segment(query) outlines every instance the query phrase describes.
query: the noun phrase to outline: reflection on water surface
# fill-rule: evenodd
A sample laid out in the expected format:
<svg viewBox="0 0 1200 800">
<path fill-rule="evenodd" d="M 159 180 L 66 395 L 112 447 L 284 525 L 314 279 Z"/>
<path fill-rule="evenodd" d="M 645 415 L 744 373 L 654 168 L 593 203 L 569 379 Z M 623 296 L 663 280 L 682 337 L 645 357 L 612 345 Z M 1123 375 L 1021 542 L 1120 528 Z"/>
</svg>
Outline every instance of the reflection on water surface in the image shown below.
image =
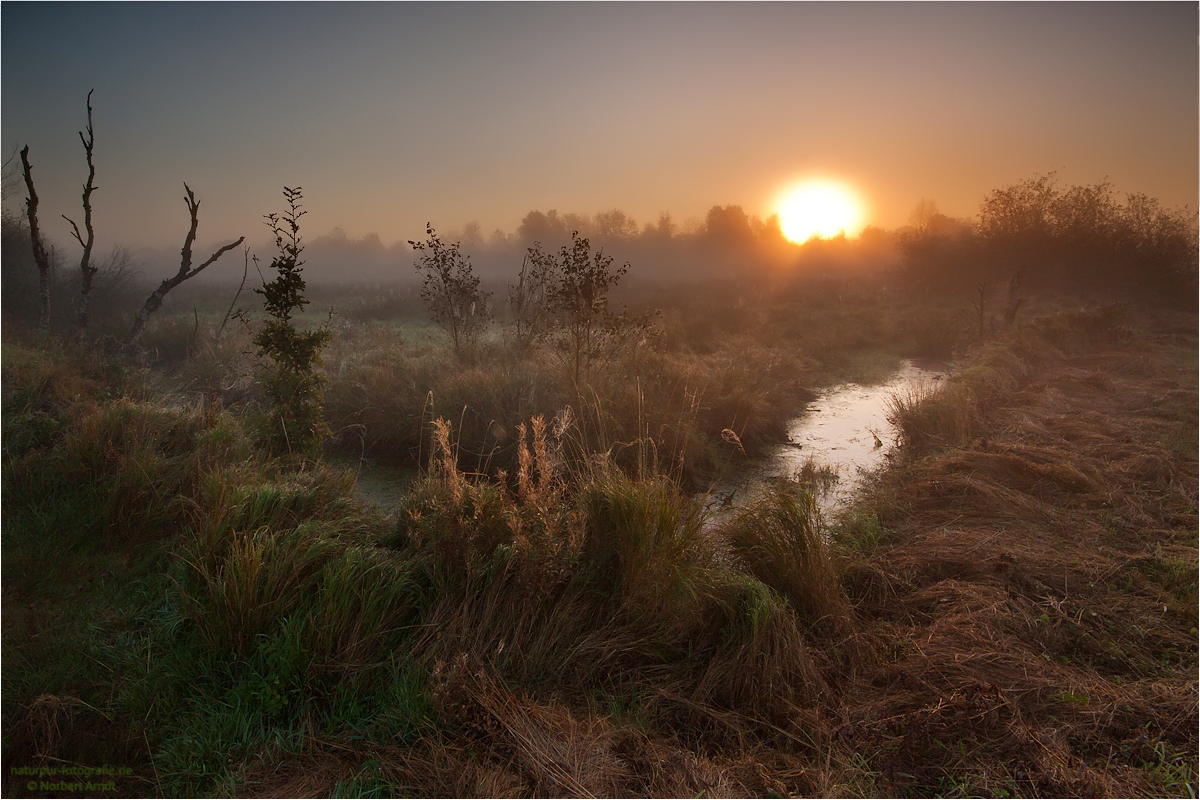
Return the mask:
<svg viewBox="0 0 1200 800">
<path fill-rule="evenodd" d="M 948 376 L 949 368 L 946 364 L 905 361 L 890 379 L 880 384 L 866 386 L 850 383 L 831 388 L 809 404 L 803 415 L 791 421 L 788 427 L 788 443 L 778 446 L 765 458 L 741 469 L 715 486 L 709 497 L 709 505 L 718 517 L 732 509 L 757 499 L 780 477 L 793 477 L 809 462 L 818 467 L 829 467 L 836 471 L 839 480 L 818 496 L 818 503 L 826 514 L 845 504 L 858 488 L 862 473 L 878 467 L 896 444 L 896 429 L 887 419 L 889 398 L 898 393 L 903 394 L 933 385 Z"/>
</svg>

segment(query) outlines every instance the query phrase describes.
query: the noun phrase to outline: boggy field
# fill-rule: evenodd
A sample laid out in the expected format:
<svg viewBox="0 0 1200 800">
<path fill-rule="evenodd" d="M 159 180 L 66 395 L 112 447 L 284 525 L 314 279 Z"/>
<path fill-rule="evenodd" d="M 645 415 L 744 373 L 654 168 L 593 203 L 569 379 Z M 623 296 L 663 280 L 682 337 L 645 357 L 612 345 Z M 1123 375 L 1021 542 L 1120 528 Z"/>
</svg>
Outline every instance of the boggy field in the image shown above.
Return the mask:
<svg viewBox="0 0 1200 800">
<path fill-rule="evenodd" d="M 859 349 L 823 346 L 819 320 L 726 304 L 723 312 L 757 321 L 759 335 L 730 341 L 714 313 L 703 323 L 665 316 L 666 336 L 584 404 L 543 378 L 535 361 L 505 366 L 486 350 L 463 370 L 435 374 L 412 343 L 370 354 L 334 339 L 325 407 L 343 449 L 377 457 L 416 450 L 424 468 L 391 515 L 360 499 L 354 473 L 315 459 L 270 455 L 216 345 L 192 350 L 170 376 L 59 345 L 5 343 L 3 358 L 3 786 L 6 796 L 79 794 L 58 784 L 92 780 L 94 795 L 384 796 L 1195 795 L 1197 775 L 1197 329 L 1195 315 L 1132 316 L 1113 308 L 1046 314 L 964 350 L 954 377 L 934 393 L 894 401 L 903 446 L 841 518 L 822 521 L 803 482 L 783 481 L 771 496 L 714 527 L 685 489 L 719 470 L 729 452 L 767 442 L 813 384 L 885 370 L 890 358 L 919 350 L 914 311 L 906 328 L 872 311 L 854 317 Z M 811 347 L 783 362 L 789 324 Z M 752 382 L 759 361 L 775 370 L 771 384 Z M 395 396 L 390 413 L 363 399 Z M 503 400 L 487 409 L 470 394 Z"/>
</svg>

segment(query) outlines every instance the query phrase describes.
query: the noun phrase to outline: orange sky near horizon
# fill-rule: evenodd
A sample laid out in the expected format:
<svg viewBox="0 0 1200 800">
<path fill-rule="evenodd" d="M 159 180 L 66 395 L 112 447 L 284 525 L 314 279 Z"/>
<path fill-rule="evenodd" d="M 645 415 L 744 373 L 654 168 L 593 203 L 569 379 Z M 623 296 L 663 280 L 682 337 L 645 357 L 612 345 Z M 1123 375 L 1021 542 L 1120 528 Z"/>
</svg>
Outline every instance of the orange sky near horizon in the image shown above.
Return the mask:
<svg viewBox="0 0 1200 800">
<path fill-rule="evenodd" d="M 85 98 L 94 87 L 97 184 L 95 215 L 99 246 L 178 246 L 188 221 L 181 197 L 185 180 L 202 200 L 200 242 L 265 239 L 261 215 L 280 209 L 282 186 L 303 186 L 310 237 L 341 227 L 352 239 L 376 232 L 385 244 L 420 237 L 428 220 L 440 230 L 461 230 L 469 222 L 511 233 L 531 210 L 592 214 L 617 207 L 646 225 L 668 211 L 680 227 L 702 220 L 712 205 L 736 205 L 764 219 L 777 211 L 781 192 L 809 176 L 841 181 L 861 196 L 863 223 L 891 229 L 903 225 L 923 198 L 951 216 L 971 217 L 990 190 L 1054 170 L 1064 185 L 1110 181 L 1119 192 L 1145 192 L 1171 207 L 1197 204 L 1197 14 L 1189 3 L 793 3 L 477 4 L 7 3 L 2 4 L 2 129 L 5 158 L 29 144 L 46 233 L 60 245 L 70 245 L 62 215 L 80 217 L 79 193 L 87 171 L 77 133 L 86 123 Z M 5 207 L 18 210 L 26 192 L 18 180 L 15 192 L 6 184 Z"/>
</svg>

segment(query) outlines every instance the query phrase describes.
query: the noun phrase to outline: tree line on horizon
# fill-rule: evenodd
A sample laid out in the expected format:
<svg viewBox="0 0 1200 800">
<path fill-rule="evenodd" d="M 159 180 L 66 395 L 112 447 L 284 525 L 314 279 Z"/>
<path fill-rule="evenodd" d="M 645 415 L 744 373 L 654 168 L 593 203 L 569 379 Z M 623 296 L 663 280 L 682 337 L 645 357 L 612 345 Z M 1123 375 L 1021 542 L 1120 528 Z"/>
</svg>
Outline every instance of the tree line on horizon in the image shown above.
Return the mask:
<svg viewBox="0 0 1200 800">
<path fill-rule="evenodd" d="M 1146 194 L 1129 193 L 1122 200 L 1108 180 L 1089 186 L 1061 186 L 1052 172 L 997 189 L 985 197 L 975 220 L 955 220 L 938 213 L 934 204 L 919 205 L 912 227 L 897 236 L 901 255 L 897 276 L 913 290 L 926 294 L 975 292 L 983 304 L 989 286 L 1021 285 L 1022 291 L 1045 294 L 1083 294 L 1196 308 L 1199 270 L 1197 217 L 1189 208 L 1168 209 Z"/>
<path fill-rule="evenodd" d="M 1196 215 L 1188 207 L 1169 209 L 1144 193 L 1119 194 L 1107 180 L 1094 185 L 1064 186 L 1049 172 L 996 189 L 983 198 L 974 218 L 953 218 L 941 213 L 931 200 L 918 202 L 908 224 L 890 231 L 868 225 L 857 237 L 814 238 L 802 244 L 785 239 L 775 215 L 764 219 L 746 213 L 739 205 L 713 206 L 703 221 L 682 228 L 665 212 L 653 223 L 641 224 L 618 208 L 592 215 L 534 210 L 526 214 L 514 234 L 498 231 L 485 238 L 476 223 L 443 235 L 471 256 L 479 275 L 491 282 L 507 280 L 519 266 L 527 248 L 537 242 L 557 249 L 577 232 L 618 259 L 631 262 L 639 279 L 763 278 L 874 275 L 889 279 L 900 289 L 924 294 L 976 295 L 984 286 L 1001 287 L 1018 280 L 1024 292 L 1082 294 L 1193 305 L 1197 296 L 1198 232 Z M 312 241 L 314 278 L 320 280 L 321 267 L 357 260 L 372 267 L 363 270 L 363 280 L 402 280 L 409 253 L 400 241 L 388 248 L 375 233 L 356 240 L 337 229 Z"/>
<path fill-rule="evenodd" d="M 1093 186 L 1061 186 L 1050 173 L 995 190 L 982 200 L 976 218 L 953 218 L 939 212 L 934 202 L 920 202 L 907 225 L 892 231 L 868 226 L 858 237 L 815 238 L 801 245 L 785 240 L 775 217 L 761 219 L 734 205 L 712 207 L 703 222 L 682 227 L 666 212 L 654 223 L 641 224 L 617 208 L 593 215 L 534 210 L 527 213 L 514 233 L 483 237 L 477 224 L 441 235 L 470 256 L 477 277 L 499 288 L 519 270 L 528 248 L 536 242 L 554 250 L 569 242 L 574 231 L 620 261 L 630 261 L 637 279 L 777 278 L 792 275 L 841 276 L 871 274 L 890 280 L 897 288 L 925 295 L 976 295 L 985 289 L 995 296 L 1016 279 L 1025 293 L 1075 293 L 1193 305 L 1197 296 L 1197 224 L 1189 208 L 1169 209 L 1144 194 L 1119 195 L 1107 181 Z M 337 228 L 309 242 L 309 280 L 318 284 L 332 282 L 373 284 L 413 282 L 413 249 L 408 241 L 385 245 L 376 233 L 354 240 Z M 6 210 L 3 219 L 3 308 L 6 319 L 29 325 L 39 287 L 27 219 Z M 93 261 L 98 271 L 92 286 L 92 315 L 102 328 L 131 313 L 130 298 L 145 289 L 137 261 L 128 248 L 118 247 Z M 79 295 L 79 271 L 64 269 L 68 250 L 52 240 L 48 246 L 54 307 L 68 308 Z M 241 271 L 228 266 L 223 273 L 210 269 L 209 281 L 237 281 Z"/>
<path fill-rule="evenodd" d="M 555 249 L 570 244 L 573 232 L 590 240 L 615 257 L 633 263 L 638 276 L 667 279 L 699 279 L 727 275 L 731 269 L 750 274 L 777 274 L 789 272 L 798 264 L 807 270 L 879 269 L 894 263 L 898 255 L 894 234 L 871 226 L 853 239 L 841 236 L 798 244 L 785 239 L 775 215 L 763 219 L 746 213 L 739 205 L 712 206 L 704 219 L 681 227 L 669 213 L 661 213 L 655 222 L 642 224 L 618 208 L 591 214 L 533 210 L 527 213 L 512 234 L 497 230 L 487 237 L 476 222 L 455 230 L 444 230 L 443 237 L 458 244 L 471 257 L 479 274 L 487 281 L 506 280 L 523 259 L 526 249 L 536 243 Z M 348 261 L 359 266 L 355 280 L 384 281 L 396 279 L 389 271 L 410 255 L 407 240 L 386 245 L 375 232 L 354 240 L 339 227 L 312 241 L 311 250 L 316 280 L 323 264 L 342 264 Z"/>
</svg>

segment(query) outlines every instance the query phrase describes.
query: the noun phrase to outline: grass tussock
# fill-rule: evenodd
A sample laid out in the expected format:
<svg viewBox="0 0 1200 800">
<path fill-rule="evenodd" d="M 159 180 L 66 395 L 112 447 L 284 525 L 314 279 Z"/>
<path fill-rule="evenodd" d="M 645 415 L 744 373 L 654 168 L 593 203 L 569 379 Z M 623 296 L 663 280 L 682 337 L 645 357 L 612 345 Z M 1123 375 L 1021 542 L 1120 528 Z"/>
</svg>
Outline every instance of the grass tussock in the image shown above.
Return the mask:
<svg viewBox="0 0 1200 800">
<path fill-rule="evenodd" d="M 844 634 L 851 626 L 848 607 L 838 588 L 838 580 L 824 540 L 823 525 L 813 495 L 783 482 L 760 503 L 736 514 L 726 525 L 722 532 L 732 544 L 734 553 L 753 575 L 784 598 L 806 624 L 831 635 Z"/>
<path fill-rule="evenodd" d="M 782 671 L 820 681 L 805 652 L 804 636 L 792 618 L 795 612 L 777 601 L 771 590 L 734 566 L 729 542 L 705 528 L 699 508 L 666 479 L 635 481 L 605 461 L 594 462 L 585 474 L 563 481 L 558 478 L 558 457 L 547 450 L 545 425 L 535 419 L 533 446 L 524 453 L 516 497 L 451 472 L 450 457 L 424 482 L 418 503 L 405 512 L 402 540 L 422 564 L 434 601 L 421 624 L 437 634 L 422 637 L 417 647 L 435 660 L 448 660 L 464 653 L 529 681 L 589 684 L 626 672 L 630 680 L 674 672 L 693 698 L 746 705 L 762 698 L 747 688 L 761 677 L 746 665 L 764 649 L 781 649 Z M 753 672 L 742 688 L 729 691 L 733 674 Z M 685 656 L 689 652 L 703 655 L 696 665 Z M 726 668 L 714 669 L 719 653 Z"/>
<path fill-rule="evenodd" d="M 618 470 L 602 469 L 585 488 L 582 499 L 585 521 L 582 555 L 589 567 L 590 579 L 599 591 L 610 594 L 628 616 L 650 620 L 678 620 L 685 625 L 687 621 L 686 611 L 702 603 L 711 589 L 707 579 L 716 556 L 711 539 L 705 536 L 697 507 L 684 499 L 668 481 L 634 482 Z"/>
</svg>

